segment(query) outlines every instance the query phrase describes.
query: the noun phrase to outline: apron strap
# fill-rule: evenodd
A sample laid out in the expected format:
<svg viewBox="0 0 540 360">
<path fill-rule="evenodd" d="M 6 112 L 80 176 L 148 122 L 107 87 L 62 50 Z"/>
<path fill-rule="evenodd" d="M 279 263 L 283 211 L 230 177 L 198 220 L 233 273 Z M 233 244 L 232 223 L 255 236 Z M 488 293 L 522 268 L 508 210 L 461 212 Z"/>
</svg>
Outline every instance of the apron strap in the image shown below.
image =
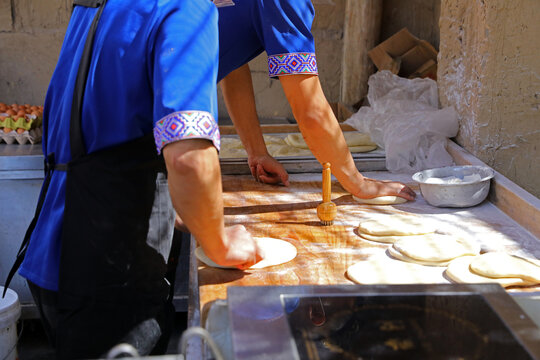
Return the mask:
<svg viewBox="0 0 540 360">
<path fill-rule="evenodd" d="M 31 235 L 35 227 L 42 208 L 47 191 L 52 177 L 52 173 L 56 166 L 54 162 L 54 153 L 50 153 L 44 160 L 45 164 L 44 168 L 45 170 L 45 178 L 38 200 L 34 216 L 26 232 L 19 250 L 16 256 L 16 259 L 6 279 L 2 298 L 4 297 L 11 281 L 25 257 Z M 61 166 L 66 164 L 57 164 Z"/>
<path fill-rule="evenodd" d="M 74 89 L 72 104 L 70 122 L 70 147 L 72 160 L 79 158 L 87 154 L 83 138 L 81 121 L 82 117 L 82 108 L 85 88 L 92 57 L 92 51 L 95 33 L 102 13 L 107 0 L 75 0 L 72 4 L 77 5 L 95 7 L 100 6 L 94 18 L 89 30 L 84 47 L 79 66 Z"/>
</svg>

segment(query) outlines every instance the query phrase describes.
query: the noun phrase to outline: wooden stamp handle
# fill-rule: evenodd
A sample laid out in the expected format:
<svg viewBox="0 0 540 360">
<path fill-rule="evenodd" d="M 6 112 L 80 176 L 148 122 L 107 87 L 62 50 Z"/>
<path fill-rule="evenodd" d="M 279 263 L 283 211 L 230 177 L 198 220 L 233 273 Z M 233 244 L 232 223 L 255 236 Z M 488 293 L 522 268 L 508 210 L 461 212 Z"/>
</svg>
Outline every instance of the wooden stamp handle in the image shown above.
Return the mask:
<svg viewBox="0 0 540 360">
<path fill-rule="evenodd" d="M 330 163 L 324 163 L 323 166 L 323 178 L 322 180 L 323 202 L 330 202 L 331 200 L 331 174 Z"/>
</svg>

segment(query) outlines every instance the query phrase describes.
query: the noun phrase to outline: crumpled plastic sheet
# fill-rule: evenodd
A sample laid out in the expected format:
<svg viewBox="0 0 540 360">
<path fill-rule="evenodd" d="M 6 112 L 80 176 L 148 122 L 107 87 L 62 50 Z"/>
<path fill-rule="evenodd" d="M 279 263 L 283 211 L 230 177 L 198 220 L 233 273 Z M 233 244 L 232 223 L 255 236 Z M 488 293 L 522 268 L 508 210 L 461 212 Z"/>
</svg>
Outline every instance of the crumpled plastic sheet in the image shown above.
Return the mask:
<svg viewBox="0 0 540 360">
<path fill-rule="evenodd" d="M 406 79 L 393 74 L 389 71 L 379 71 L 371 76 L 368 81 L 368 99 L 370 106 L 364 106 L 355 114 L 345 122 L 361 132 L 368 133 L 376 144 L 385 149 L 386 157 L 386 167 L 390 172 L 411 173 L 427 169 L 453 165 L 453 159 L 446 150 L 447 139 L 456 136 L 459 128 L 457 114 L 453 107 L 439 108 L 438 92 L 436 82 L 430 79 Z"/>
</svg>

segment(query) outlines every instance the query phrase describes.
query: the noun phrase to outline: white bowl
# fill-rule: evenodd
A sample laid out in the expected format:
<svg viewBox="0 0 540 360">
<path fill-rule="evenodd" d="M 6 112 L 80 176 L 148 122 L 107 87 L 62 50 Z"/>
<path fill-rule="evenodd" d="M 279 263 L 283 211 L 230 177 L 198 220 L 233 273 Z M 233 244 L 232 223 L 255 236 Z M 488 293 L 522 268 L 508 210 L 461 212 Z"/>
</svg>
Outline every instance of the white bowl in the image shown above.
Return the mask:
<svg viewBox="0 0 540 360">
<path fill-rule="evenodd" d="M 484 166 L 452 166 L 443 168 L 429 169 L 415 173 L 412 178 L 419 183 L 422 195 L 429 204 L 438 207 L 469 207 L 474 206 L 482 202 L 487 196 L 489 191 L 491 178 L 493 178 L 495 174 L 491 168 Z"/>
</svg>

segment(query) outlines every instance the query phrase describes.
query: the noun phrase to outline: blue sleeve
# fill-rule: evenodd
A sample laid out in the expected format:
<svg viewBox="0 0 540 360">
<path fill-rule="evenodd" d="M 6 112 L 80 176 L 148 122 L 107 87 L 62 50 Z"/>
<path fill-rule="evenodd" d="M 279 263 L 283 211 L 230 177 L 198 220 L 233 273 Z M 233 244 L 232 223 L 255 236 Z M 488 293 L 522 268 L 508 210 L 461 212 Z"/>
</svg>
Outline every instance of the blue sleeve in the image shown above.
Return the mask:
<svg viewBox="0 0 540 360">
<path fill-rule="evenodd" d="M 202 138 L 210 140 L 219 150 L 219 131 L 217 123 L 217 90 L 218 48 L 217 9 L 209 0 L 191 0 L 180 2 L 182 4 L 166 15 L 157 32 L 154 46 L 152 79 L 154 95 L 154 135 L 158 152 L 167 144 L 187 138 Z"/>
<path fill-rule="evenodd" d="M 311 28 L 314 16 L 314 9 L 310 0 L 256 0 L 259 5 L 259 16 L 261 27 L 260 31 L 262 35 L 265 49 L 268 55 L 269 74 L 271 77 L 296 74 L 317 74 L 317 65 L 315 53 L 314 39 L 311 32 Z"/>
</svg>

